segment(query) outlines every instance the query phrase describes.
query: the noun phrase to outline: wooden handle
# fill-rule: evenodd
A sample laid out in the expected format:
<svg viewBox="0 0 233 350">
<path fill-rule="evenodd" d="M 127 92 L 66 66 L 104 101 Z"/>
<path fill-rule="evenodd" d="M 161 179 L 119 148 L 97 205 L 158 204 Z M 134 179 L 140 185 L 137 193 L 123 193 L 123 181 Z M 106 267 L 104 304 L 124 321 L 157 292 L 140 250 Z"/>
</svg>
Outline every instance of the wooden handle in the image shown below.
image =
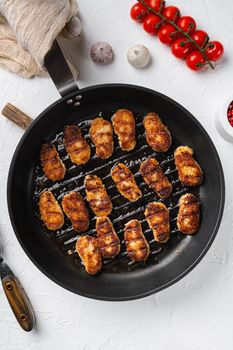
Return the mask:
<svg viewBox="0 0 233 350">
<path fill-rule="evenodd" d="M 34 326 L 35 320 L 34 313 L 30 303 L 26 294 L 23 288 L 18 279 L 15 276 L 11 275 L 3 278 L 2 281 L 3 288 L 9 303 L 14 314 L 18 322 L 23 329 L 28 332 L 32 330 Z"/>
<path fill-rule="evenodd" d="M 13 105 L 9 103 L 7 103 L 3 109 L 2 111 L 2 115 L 6 117 L 8 119 L 12 121 L 20 127 L 26 130 L 32 122 L 34 120 L 28 116 Z"/>
</svg>

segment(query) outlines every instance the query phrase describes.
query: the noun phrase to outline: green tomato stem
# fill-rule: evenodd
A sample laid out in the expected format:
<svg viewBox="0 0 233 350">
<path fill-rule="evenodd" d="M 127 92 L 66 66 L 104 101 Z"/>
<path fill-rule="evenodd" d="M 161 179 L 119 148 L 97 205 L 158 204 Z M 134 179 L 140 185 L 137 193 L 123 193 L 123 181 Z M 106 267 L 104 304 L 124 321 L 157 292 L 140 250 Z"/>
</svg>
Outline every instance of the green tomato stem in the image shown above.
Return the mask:
<svg viewBox="0 0 233 350">
<path fill-rule="evenodd" d="M 208 45 L 209 39 L 209 38 L 210 37 L 206 36 L 205 40 L 202 46 L 202 49 L 205 49 L 207 45 L 207 47 L 208 47 L 207 43 Z"/>
<path fill-rule="evenodd" d="M 174 26 L 174 28 L 176 28 L 178 32 L 182 33 L 185 37 L 189 39 L 189 40 L 197 49 L 197 50 L 201 52 L 205 59 L 207 63 L 211 68 L 212 69 L 214 69 L 214 67 L 210 60 L 208 58 L 203 48 L 200 47 L 190 35 L 182 30 L 174 21 L 170 21 L 159 12 L 156 11 L 151 8 L 146 4 L 145 0 L 137 0 L 145 6 L 148 11 L 155 14 L 168 23 Z"/>
</svg>

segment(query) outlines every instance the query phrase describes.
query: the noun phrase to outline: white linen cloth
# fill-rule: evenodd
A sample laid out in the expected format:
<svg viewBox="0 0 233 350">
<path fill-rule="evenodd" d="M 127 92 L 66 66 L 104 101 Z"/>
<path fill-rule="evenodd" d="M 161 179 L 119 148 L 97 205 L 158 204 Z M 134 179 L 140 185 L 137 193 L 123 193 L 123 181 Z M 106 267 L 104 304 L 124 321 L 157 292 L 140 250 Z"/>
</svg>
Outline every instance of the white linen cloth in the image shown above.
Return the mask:
<svg viewBox="0 0 233 350">
<path fill-rule="evenodd" d="M 43 66 L 45 56 L 51 47 L 53 42 L 60 32 L 65 32 L 69 31 L 69 39 L 76 35 L 75 25 L 77 24 L 78 10 L 75 0 L 0 0 L 0 66 L 5 68 L 13 72 L 28 78 L 38 75 L 43 76 L 47 75 L 45 68 Z"/>
</svg>

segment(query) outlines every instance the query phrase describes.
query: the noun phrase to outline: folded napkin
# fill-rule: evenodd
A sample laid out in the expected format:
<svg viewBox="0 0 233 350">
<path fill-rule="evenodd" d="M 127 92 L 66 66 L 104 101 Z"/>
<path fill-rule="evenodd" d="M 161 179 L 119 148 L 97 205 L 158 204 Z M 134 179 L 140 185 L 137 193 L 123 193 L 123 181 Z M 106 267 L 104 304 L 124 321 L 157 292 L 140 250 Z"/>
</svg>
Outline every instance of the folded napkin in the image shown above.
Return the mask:
<svg viewBox="0 0 233 350">
<path fill-rule="evenodd" d="M 28 78 L 32 77 L 36 75 L 43 76 L 47 74 L 43 65 L 45 56 L 51 47 L 54 40 L 61 32 L 69 38 L 75 37 L 79 32 L 77 26 L 79 27 L 78 9 L 75 0 L 0 0 L 0 66 L 8 69 L 13 72 Z"/>
</svg>

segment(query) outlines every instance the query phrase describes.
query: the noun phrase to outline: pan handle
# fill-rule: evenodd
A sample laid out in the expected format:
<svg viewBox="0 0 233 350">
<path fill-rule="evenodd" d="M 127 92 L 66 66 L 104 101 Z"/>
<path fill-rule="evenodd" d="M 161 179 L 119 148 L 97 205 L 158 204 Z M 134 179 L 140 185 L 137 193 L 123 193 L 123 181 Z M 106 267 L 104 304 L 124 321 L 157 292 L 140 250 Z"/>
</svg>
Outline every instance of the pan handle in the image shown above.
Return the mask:
<svg viewBox="0 0 233 350">
<path fill-rule="evenodd" d="M 79 88 L 68 65 L 60 47 L 56 39 L 50 50 L 45 57 L 44 64 L 49 74 L 61 96 L 63 97 L 73 92 L 78 92 Z"/>
<path fill-rule="evenodd" d="M 21 128 L 25 130 L 28 128 L 31 123 L 32 123 L 33 119 L 17 108 L 13 105 L 9 103 L 7 103 L 4 107 L 1 113 L 2 113 L 2 115 L 13 122 Z"/>
</svg>

